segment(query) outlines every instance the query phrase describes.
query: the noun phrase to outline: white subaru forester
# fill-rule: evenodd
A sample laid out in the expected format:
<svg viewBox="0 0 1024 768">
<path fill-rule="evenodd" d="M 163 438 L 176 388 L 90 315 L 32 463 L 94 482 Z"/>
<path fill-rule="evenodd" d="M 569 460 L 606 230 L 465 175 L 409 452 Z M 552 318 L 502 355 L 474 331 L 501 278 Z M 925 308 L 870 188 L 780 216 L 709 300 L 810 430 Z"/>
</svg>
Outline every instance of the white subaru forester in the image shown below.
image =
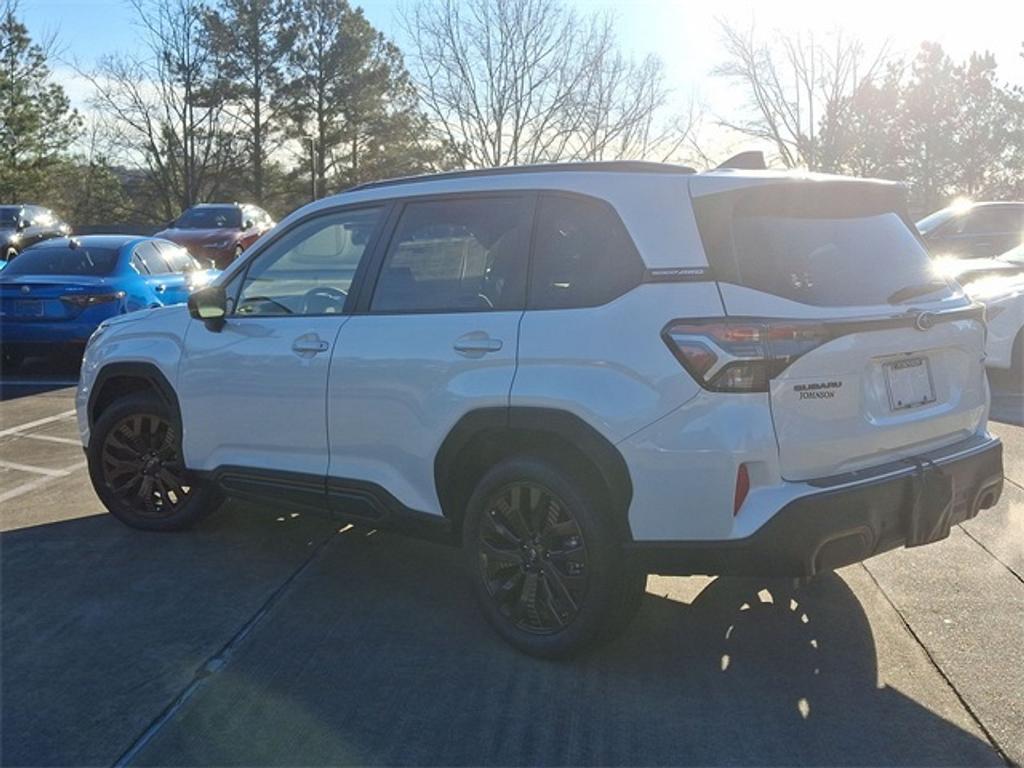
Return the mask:
<svg viewBox="0 0 1024 768">
<path fill-rule="evenodd" d="M 185 306 L 140 312 L 103 323 L 87 347 L 77 399 L 79 424 L 96 492 L 111 512 L 132 527 L 169 531 L 195 523 L 225 496 L 321 511 L 373 527 L 396 529 L 460 545 L 485 616 L 509 642 L 532 655 L 563 656 L 624 627 L 640 604 L 647 574 L 758 574 L 806 578 L 896 547 L 942 540 L 955 524 L 996 503 L 1002 488 L 1001 443 L 988 433 L 983 309 L 931 271 L 931 262 L 904 210 L 902 187 L 882 182 L 731 168 L 698 174 L 677 165 L 620 162 L 510 168 L 395 180 L 366 185 L 300 208 Z"/>
</svg>

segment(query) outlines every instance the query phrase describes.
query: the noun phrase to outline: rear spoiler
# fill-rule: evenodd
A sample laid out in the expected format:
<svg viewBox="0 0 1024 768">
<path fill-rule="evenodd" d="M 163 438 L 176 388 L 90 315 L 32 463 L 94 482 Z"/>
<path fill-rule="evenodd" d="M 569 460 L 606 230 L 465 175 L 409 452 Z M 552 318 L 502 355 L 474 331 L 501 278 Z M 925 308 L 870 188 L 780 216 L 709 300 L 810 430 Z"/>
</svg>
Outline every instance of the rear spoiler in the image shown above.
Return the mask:
<svg viewBox="0 0 1024 768">
<path fill-rule="evenodd" d="M 749 170 L 766 170 L 767 166 L 763 151 L 746 151 L 737 154 L 731 157 L 716 167 L 715 170 L 726 169 Z"/>
</svg>

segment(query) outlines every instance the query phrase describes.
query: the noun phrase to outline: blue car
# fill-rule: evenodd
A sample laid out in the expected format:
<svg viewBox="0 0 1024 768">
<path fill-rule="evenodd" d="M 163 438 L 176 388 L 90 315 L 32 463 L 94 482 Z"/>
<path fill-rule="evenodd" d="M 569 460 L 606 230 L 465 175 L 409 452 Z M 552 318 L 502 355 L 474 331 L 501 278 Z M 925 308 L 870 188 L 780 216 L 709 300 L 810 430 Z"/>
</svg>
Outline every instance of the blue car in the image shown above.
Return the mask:
<svg viewBox="0 0 1024 768">
<path fill-rule="evenodd" d="M 220 272 L 202 266 L 183 248 L 167 240 L 127 235 L 95 235 L 49 240 L 26 249 L 0 272 L 0 337 L 5 368 L 15 367 L 26 355 L 41 354 L 71 347 L 81 349 L 98 325 L 105 319 L 137 310 L 185 302 L 192 290 L 204 286 Z"/>
</svg>

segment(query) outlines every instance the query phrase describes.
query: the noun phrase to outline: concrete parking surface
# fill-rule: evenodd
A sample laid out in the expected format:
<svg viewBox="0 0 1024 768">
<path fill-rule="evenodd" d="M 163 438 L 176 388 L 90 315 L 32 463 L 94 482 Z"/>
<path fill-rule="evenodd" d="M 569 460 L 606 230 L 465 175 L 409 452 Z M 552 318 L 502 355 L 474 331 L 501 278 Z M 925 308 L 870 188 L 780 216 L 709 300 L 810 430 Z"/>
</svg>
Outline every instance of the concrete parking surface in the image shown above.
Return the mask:
<svg viewBox="0 0 1024 768">
<path fill-rule="evenodd" d="M 569 663 L 542 662 L 520 655 L 500 641 L 478 614 L 453 549 L 270 509 L 232 503 L 187 534 L 154 534 L 131 531 L 106 514 L 90 488 L 74 429 L 72 391 L 54 382 L 44 389 L 5 384 L 0 409 L 0 592 L 2 615 L 2 762 L 7 765 L 366 764 L 801 764 L 999 765 L 1024 762 L 1024 427 L 992 424 L 1005 443 L 1007 484 L 1002 502 L 933 547 L 896 551 L 797 588 L 787 583 L 739 579 L 652 578 L 638 620 L 619 641 Z M 1013 420 L 1017 402 L 1009 399 L 1004 417 Z"/>
</svg>

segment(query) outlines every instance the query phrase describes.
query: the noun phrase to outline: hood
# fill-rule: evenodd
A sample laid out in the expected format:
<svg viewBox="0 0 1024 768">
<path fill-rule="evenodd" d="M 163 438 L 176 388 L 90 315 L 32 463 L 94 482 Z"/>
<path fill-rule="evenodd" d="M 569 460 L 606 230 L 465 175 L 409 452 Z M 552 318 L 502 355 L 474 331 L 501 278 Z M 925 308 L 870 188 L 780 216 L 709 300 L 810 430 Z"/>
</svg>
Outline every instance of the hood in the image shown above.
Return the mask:
<svg viewBox="0 0 1024 768">
<path fill-rule="evenodd" d="M 170 228 L 156 233 L 155 237 L 163 238 L 184 246 L 193 245 L 204 245 L 223 242 L 227 240 L 235 240 L 241 232 L 237 229 L 231 228 L 209 229 L 188 229 Z"/>
</svg>

